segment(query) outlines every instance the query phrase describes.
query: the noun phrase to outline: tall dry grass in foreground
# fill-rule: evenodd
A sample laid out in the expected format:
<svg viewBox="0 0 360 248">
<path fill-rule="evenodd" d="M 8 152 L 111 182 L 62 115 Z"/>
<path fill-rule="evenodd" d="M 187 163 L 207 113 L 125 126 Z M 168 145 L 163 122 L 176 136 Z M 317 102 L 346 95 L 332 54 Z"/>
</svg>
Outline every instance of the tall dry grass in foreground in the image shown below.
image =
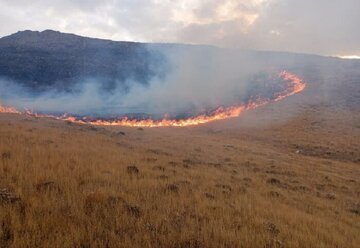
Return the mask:
<svg viewBox="0 0 360 248">
<path fill-rule="evenodd" d="M 18 116 L 0 115 L 0 247 L 358 247 L 360 227 L 360 170 L 357 162 L 356 147 L 351 150 L 336 145 L 338 134 L 333 135 L 333 144 L 325 151 L 337 151 L 333 157 L 319 149 L 311 154 L 306 154 L 311 146 L 311 133 L 303 122 L 300 127 L 293 127 L 291 122 L 269 129 L 247 129 L 243 131 L 221 131 L 208 127 L 193 129 L 151 129 L 97 128 Z M 327 148 L 327 140 L 322 141 L 317 138 L 314 142 Z M 359 146 L 359 140 L 347 140 Z M 306 132 L 309 136 L 304 139 L 302 135 Z"/>
</svg>

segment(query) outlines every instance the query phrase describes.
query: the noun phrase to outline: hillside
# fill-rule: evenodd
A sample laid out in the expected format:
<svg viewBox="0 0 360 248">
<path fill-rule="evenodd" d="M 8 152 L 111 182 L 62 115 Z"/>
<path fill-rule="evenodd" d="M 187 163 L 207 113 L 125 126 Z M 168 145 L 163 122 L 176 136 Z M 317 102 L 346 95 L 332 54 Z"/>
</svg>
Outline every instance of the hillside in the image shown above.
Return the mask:
<svg viewBox="0 0 360 248">
<path fill-rule="evenodd" d="M 216 61 L 219 57 L 224 56 L 231 58 L 229 66 L 235 66 L 237 62 L 240 68 L 246 62 L 262 66 L 261 70 L 267 70 L 273 68 L 282 70 L 287 69 L 297 72 L 325 70 L 332 70 L 339 67 L 351 67 L 358 68 L 360 63 L 355 60 L 349 61 L 312 55 L 275 52 L 248 51 L 216 48 L 216 47 L 197 45 L 140 43 L 105 40 L 85 37 L 49 30 L 40 32 L 26 30 L 8 36 L 0 38 L 0 79 L 10 80 L 17 84 L 24 85 L 36 92 L 55 89 L 69 91 L 73 90 L 77 83 L 90 79 L 95 79 L 101 82 L 104 88 L 111 89 L 117 85 L 122 86 L 124 92 L 133 85 L 128 85 L 128 80 L 132 83 L 148 84 L 153 77 L 162 77 L 171 72 L 173 66 L 167 55 L 175 52 L 180 59 L 194 55 L 188 62 L 201 69 L 212 61 Z"/>
<path fill-rule="evenodd" d="M 286 111 L 288 104 L 303 105 L 300 95 L 291 100 L 246 113 L 239 118 L 196 128 L 135 129 L 127 128 L 103 128 L 14 115 L 0 115 L 0 171 L 1 202 L 0 207 L 0 243 L 17 247 L 31 246 L 44 247 L 52 246 L 61 247 L 247 247 L 358 247 L 360 226 L 359 191 L 360 187 L 359 154 L 359 113 L 341 110 L 331 113 L 328 105 L 317 105 L 310 108 L 299 108 L 295 115 Z"/>
<path fill-rule="evenodd" d="M 21 247 L 31 246 L 44 247 L 282 247 L 357 247 L 359 243 L 360 219 L 359 195 L 360 191 L 360 155 L 360 116 L 358 99 L 359 87 L 359 75 L 346 69 L 320 75 L 310 71 L 303 75 L 310 84 L 302 94 L 245 113 L 238 118 L 218 122 L 194 128 L 166 128 L 144 129 L 116 127 L 96 127 L 27 116 L 0 114 L 0 222 L 0 244 L 4 246 Z"/>
<path fill-rule="evenodd" d="M 239 117 L 187 128 L 137 128 L 94 126 L 20 114 L 0 114 L 0 247 L 164 247 L 187 248 L 224 247 L 300 247 L 358 247 L 360 227 L 360 62 L 353 60 L 343 60 L 310 55 L 269 52 L 241 51 L 244 57 L 253 56 L 270 70 L 288 69 L 307 81 L 305 90 L 282 100 L 242 113 Z M 113 80 L 123 73 L 143 78 L 137 70 L 148 73 L 153 64 L 142 60 L 143 44 L 105 41 L 66 35 L 66 39 L 56 39 L 60 34 L 53 31 L 23 32 L 0 39 L 2 76 L 15 79 L 37 91 L 60 86 L 54 82 L 64 80 L 71 89 L 74 77 L 99 73 L 104 78 L 111 78 L 109 72 L 115 70 Z M 92 51 L 104 52 L 103 48 L 116 50 L 124 55 L 116 58 L 126 71 L 117 71 L 117 63 L 102 64 L 113 58 L 110 54 L 98 59 Z M 203 51 L 211 48 L 182 46 L 182 49 L 197 51 L 208 59 Z M 232 50 L 215 49 L 217 53 L 233 54 Z M 48 64 L 50 68 L 43 71 L 34 69 Z M 45 79 L 42 85 L 35 84 L 41 78 Z M 79 62 L 83 57 L 87 57 L 85 65 Z M 40 63 L 30 63 L 32 56 Z M 58 65 L 64 69 L 57 72 Z"/>
<path fill-rule="evenodd" d="M 123 82 L 127 79 L 133 79 L 139 82 L 144 83 L 156 73 L 155 68 L 160 66 L 160 61 L 156 54 L 150 54 L 146 48 L 146 44 L 130 42 L 117 42 L 83 37 L 71 34 L 66 34 L 50 30 L 46 30 L 42 32 L 32 31 L 22 31 L 0 39 L 0 76 L 18 82 L 36 90 L 48 89 L 52 87 L 56 87 L 60 89 L 71 89 L 76 82 L 82 79 L 91 78 L 96 78 L 101 79 L 105 86 L 110 87 L 117 81 Z"/>
</svg>

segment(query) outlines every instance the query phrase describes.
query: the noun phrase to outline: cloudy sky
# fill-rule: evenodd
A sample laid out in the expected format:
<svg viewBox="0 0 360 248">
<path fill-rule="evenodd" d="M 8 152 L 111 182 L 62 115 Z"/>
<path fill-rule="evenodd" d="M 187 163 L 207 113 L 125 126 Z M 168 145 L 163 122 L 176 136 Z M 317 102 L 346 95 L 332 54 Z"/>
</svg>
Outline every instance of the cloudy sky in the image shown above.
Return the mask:
<svg viewBox="0 0 360 248">
<path fill-rule="evenodd" d="M 5 36 L 20 30 L 38 30 L 51 29 L 93 37 L 106 38 L 116 40 L 125 40 L 155 42 L 175 42 L 211 44 L 223 47 L 236 47 L 246 49 L 275 50 L 313 53 L 327 55 L 360 55 L 360 0 L 104 0 L 100 1 L 94 0 L 0 0 L 0 36 Z"/>
</svg>

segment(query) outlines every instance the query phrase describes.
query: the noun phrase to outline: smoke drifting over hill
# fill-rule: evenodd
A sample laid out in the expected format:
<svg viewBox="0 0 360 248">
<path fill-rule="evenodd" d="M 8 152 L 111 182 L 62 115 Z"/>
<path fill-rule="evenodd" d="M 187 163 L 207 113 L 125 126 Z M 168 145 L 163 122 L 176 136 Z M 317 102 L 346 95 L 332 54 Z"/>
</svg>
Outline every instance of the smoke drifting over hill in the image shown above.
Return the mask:
<svg viewBox="0 0 360 248">
<path fill-rule="evenodd" d="M 229 105 L 241 102 L 246 96 L 247 91 L 250 86 L 249 81 L 252 75 L 259 72 L 260 67 L 255 62 L 254 58 L 246 55 L 234 54 L 233 51 L 220 51 L 209 48 L 191 48 L 187 49 L 173 49 L 166 54 L 167 61 L 169 61 L 171 68 L 169 72 L 164 78 L 153 78 L 149 85 L 135 84 L 130 90 L 128 94 L 124 95 L 123 102 L 127 105 L 143 110 L 148 113 L 182 113 L 191 111 L 200 112 L 223 105 Z"/>
<path fill-rule="evenodd" d="M 53 85 L 53 87 L 40 90 L 28 87 L 23 82 L 1 79 L 0 84 L 1 89 L 0 98 L 7 104 L 22 109 L 28 109 L 41 112 L 60 113 L 64 112 L 81 115 L 119 115 L 129 113 L 143 113 L 161 115 L 168 113 L 173 115 L 187 113 L 191 114 L 205 111 L 223 105 L 237 104 L 245 100 L 251 89 L 251 80 L 265 67 L 255 58 L 253 53 L 231 50 L 226 50 L 207 47 L 171 47 L 165 48 L 154 45 L 146 47 L 151 58 L 162 58 L 162 68 L 145 82 L 140 82 L 132 77 L 128 77 L 124 80 L 114 81 L 109 88 L 106 78 L 84 77 L 74 82 L 70 88 L 64 90 L 59 83 Z"/>
<path fill-rule="evenodd" d="M 273 94 L 282 90 L 281 85 L 274 77 L 279 71 L 284 70 L 302 74 L 313 73 L 321 77 L 325 71 L 339 70 L 343 65 L 350 66 L 354 62 L 309 55 L 271 52 L 260 52 L 218 48 L 209 46 L 195 46 L 171 44 L 152 44 L 121 42 L 93 39 L 48 30 L 43 32 L 25 31 L 0 39 L 0 99 L 3 104 L 16 107 L 18 109 L 29 109 L 35 112 L 58 114 L 67 113 L 75 115 L 110 116 L 120 116 L 126 114 L 150 114 L 157 118 L 169 113 L 173 117 L 203 113 L 218 107 L 241 104 L 259 96 L 270 98 Z"/>
</svg>

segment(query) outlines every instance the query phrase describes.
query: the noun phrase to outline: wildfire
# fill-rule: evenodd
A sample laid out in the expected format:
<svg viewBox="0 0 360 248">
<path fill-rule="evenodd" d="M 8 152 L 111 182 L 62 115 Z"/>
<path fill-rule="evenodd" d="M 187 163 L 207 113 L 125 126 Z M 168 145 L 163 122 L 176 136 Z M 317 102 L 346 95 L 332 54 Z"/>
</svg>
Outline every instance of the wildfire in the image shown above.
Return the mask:
<svg viewBox="0 0 360 248">
<path fill-rule="evenodd" d="M 0 113 L 13 113 L 20 114 L 21 112 L 12 107 L 8 107 L 2 106 L 0 103 Z"/>
<path fill-rule="evenodd" d="M 247 110 L 254 109 L 274 101 L 279 101 L 287 97 L 298 93 L 304 90 L 306 86 L 306 82 L 294 74 L 285 71 L 281 71 L 278 76 L 287 84 L 286 89 L 274 95 L 274 99 L 261 99 L 259 98 L 248 103 L 236 106 L 224 107 L 220 107 L 210 113 L 198 115 L 198 116 L 178 120 L 165 118 L 161 120 L 146 119 L 144 120 L 130 119 L 125 117 L 115 120 L 90 120 L 86 118 L 79 118 L 65 115 L 61 116 L 47 115 L 39 114 L 28 111 L 22 112 L 10 107 L 4 107 L 0 105 L 0 113 L 9 113 L 24 114 L 39 117 L 49 118 L 67 121 L 75 123 L 102 126 L 115 126 L 138 127 L 177 127 L 194 126 L 211 122 L 221 120 L 237 117 L 243 112 Z"/>
<path fill-rule="evenodd" d="M 298 93 L 304 90 L 306 86 L 306 83 L 300 78 L 294 74 L 290 73 L 286 71 L 283 71 L 279 73 L 279 77 L 288 82 L 290 82 L 290 84 L 286 91 L 278 94 L 277 95 L 274 101 L 278 101 L 283 99 L 287 97 Z"/>
</svg>

